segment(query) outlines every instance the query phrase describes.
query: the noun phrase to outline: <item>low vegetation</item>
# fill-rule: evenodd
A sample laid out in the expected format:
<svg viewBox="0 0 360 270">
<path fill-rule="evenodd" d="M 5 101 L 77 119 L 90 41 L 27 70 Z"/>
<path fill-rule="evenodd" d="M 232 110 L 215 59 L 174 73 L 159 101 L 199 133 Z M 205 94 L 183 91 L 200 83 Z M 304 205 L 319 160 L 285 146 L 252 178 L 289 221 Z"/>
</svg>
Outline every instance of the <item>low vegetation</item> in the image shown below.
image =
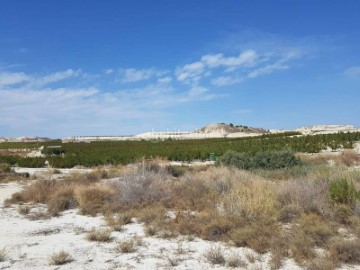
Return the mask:
<svg viewBox="0 0 360 270">
<path fill-rule="evenodd" d="M 74 260 L 73 259 L 69 253 L 63 250 L 59 251 L 61 252 L 57 252 L 50 256 L 50 264 L 55 265 L 62 265 L 70 262 Z"/>
<path fill-rule="evenodd" d="M 211 264 L 218 264 L 222 265 L 225 264 L 226 260 L 225 259 L 224 250 L 222 247 L 218 246 L 212 246 L 206 251 L 205 256 Z"/>
<path fill-rule="evenodd" d="M 0 262 L 2 262 L 6 260 L 8 252 L 6 248 L 5 247 L 1 249 L 0 250 Z"/>
<path fill-rule="evenodd" d="M 118 177 L 107 181 L 99 181 L 104 176 L 101 172 L 79 176 L 73 176 L 61 181 L 37 181 L 13 196 L 9 203 L 43 203 L 47 205 L 49 213 L 58 214 L 65 210 L 77 207 L 81 214 L 89 215 L 104 214 L 108 229 L 90 231 L 86 238 L 91 241 L 107 242 L 111 240 L 111 231 L 121 231 L 133 218 L 145 224 L 147 235 L 168 238 L 172 238 L 181 235 L 195 236 L 211 241 L 221 241 L 237 247 L 248 247 L 257 253 L 251 253 L 254 258 L 259 254 L 271 253 L 269 265 L 271 269 L 281 268 L 285 259 L 291 257 L 299 264 L 309 269 L 324 269 L 345 263 L 352 264 L 359 264 L 359 251 L 360 219 L 358 209 L 359 202 L 360 172 L 348 169 L 343 163 L 331 166 L 317 163 L 312 164 L 309 160 L 301 161 L 289 151 L 275 151 L 251 156 L 248 162 L 256 165 L 243 171 L 233 159 L 226 155 L 219 160 L 220 165 L 197 169 L 186 170 L 176 176 L 167 168 L 156 162 L 146 160 L 126 170 L 122 170 Z M 234 255 L 230 257 L 220 246 L 214 245 L 204 255 L 210 263 L 235 267 L 244 265 L 242 259 Z M 126 253 L 134 251 L 138 246 L 134 238 L 118 243 L 117 252 Z M 320 247 L 323 251 L 324 256 L 329 256 L 327 261 L 317 253 Z M 342 233 L 345 229 L 347 233 L 346 238 Z"/>
<path fill-rule="evenodd" d="M 305 136 L 297 136 L 298 134 L 292 132 L 281 134 L 267 134 L 255 137 L 235 138 L 202 139 L 194 140 L 167 140 L 163 141 L 159 140 L 147 141 L 113 141 L 82 143 L 63 143 L 59 140 L 42 143 L 41 145 L 45 146 L 43 151 L 46 157 L 39 157 L 27 158 L 11 155 L 0 155 L 0 163 L 16 164 L 22 167 L 43 167 L 46 160 L 48 160 L 51 166 L 57 168 L 69 168 L 79 165 L 90 167 L 91 166 L 114 164 L 126 164 L 134 162 L 145 157 L 146 159 L 158 157 L 168 160 L 179 160 L 183 161 L 202 160 L 208 160 L 211 153 L 219 157 L 229 151 L 233 151 L 246 154 L 253 155 L 259 152 L 279 151 L 290 149 L 295 152 L 312 153 L 317 153 L 328 148 L 335 149 L 343 148 L 350 149 L 353 147 L 353 143 L 360 140 L 360 133 L 345 133 Z M 9 149 L 31 148 L 40 147 L 40 143 L 1 143 L 0 148 Z M 359 156 L 349 153 L 337 159 L 344 164 L 351 165 L 355 162 L 359 162 Z M 52 145 L 61 145 L 61 155 L 57 155 L 46 147 Z"/>
<path fill-rule="evenodd" d="M 107 229 L 96 230 L 94 229 L 90 231 L 89 231 L 87 235 L 87 239 L 90 241 L 103 242 L 110 242 L 111 240 L 111 231 Z"/>
</svg>

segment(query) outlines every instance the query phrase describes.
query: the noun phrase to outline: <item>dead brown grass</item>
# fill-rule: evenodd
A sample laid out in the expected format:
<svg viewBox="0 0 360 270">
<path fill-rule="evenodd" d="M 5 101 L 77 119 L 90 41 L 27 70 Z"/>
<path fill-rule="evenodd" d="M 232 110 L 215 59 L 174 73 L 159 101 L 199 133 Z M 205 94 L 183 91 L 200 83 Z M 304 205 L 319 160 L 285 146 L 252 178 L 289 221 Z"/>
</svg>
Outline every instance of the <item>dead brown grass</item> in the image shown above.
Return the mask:
<svg viewBox="0 0 360 270">
<path fill-rule="evenodd" d="M 278 204 L 276 199 L 277 193 L 273 184 L 262 180 L 249 180 L 246 182 L 238 182 L 229 192 L 224 195 L 220 201 L 220 207 L 226 216 L 238 216 L 244 218 L 247 222 L 252 222 L 260 220 L 276 220 L 278 215 Z"/>
<path fill-rule="evenodd" d="M 1 249 L 0 250 L 0 262 L 2 262 L 6 260 L 8 253 L 7 249 L 5 247 Z"/>
<path fill-rule="evenodd" d="M 87 235 L 87 239 L 90 241 L 105 242 L 110 242 L 111 240 L 111 231 L 106 229 L 101 229 L 103 230 L 93 230 L 89 231 Z"/>
<path fill-rule="evenodd" d="M 360 264 L 360 241 L 359 239 L 353 240 L 345 240 L 341 238 L 334 238 L 331 243 L 330 246 L 330 255 L 332 259 L 336 262 L 340 263 L 359 264 Z"/>
<path fill-rule="evenodd" d="M 322 247 L 327 246 L 328 240 L 336 234 L 336 228 L 332 223 L 325 219 L 315 214 L 303 214 L 300 219 L 297 220 L 297 225 L 296 229 L 302 232 L 311 238 L 315 245 Z"/>
<path fill-rule="evenodd" d="M 276 223 L 271 224 L 250 224 L 243 227 L 233 229 L 229 234 L 229 238 L 234 242 L 236 246 L 241 247 L 249 247 L 259 253 L 264 253 L 268 252 L 271 246 L 272 239 L 279 237 L 280 230 Z"/>
<path fill-rule="evenodd" d="M 310 236 L 306 234 L 302 231 L 299 230 L 294 232 L 290 240 L 289 246 L 290 248 L 290 254 L 295 261 L 301 265 L 303 265 L 309 262 L 315 258 L 316 254 L 314 248 L 314 241 Z"/>
<path fill-rule="evenodd" d="M 62 251 L 53 254 L 50 258 L 50 264 L 55 265 L 62 265 L 70 262 L 74 260 L 73 259 L 70 254 L 63 250 L 60 250 Z"/>
<path fill-rule="evenodd" d="M 126 240 L 119 242 L 117 247 L 116 248 L 117 251 L 119 252 L 126 253 L 130 253 L 135 252 L 137 248 L 137 244 L 135 240 L 133 239 L 128 239 L 130 240 Z"/>
<path fill-rule="evenodd" d="M 347 149 L 339 153 L 328 153 L 306 154 L 298 154 L 298 155 L 301 159 L 302 160 L 310 164 L 317 165 L 330 164 L 330 163 L 334 164 L 338 166 L 344 166 L 348 167 L 356 165 L 360 163 L 360 156 L 356 151 L 348 149 Z"/>
<path fill-rule="evenodd" d="M 299 216 L 298 215 L 303 212 L 310 212 L 317 213 L 321 215 L 331 215 L 331 210 L 329 190 L 329 184 L 327 180 L 297 179 L 299 180 L 293 180 L 285 181 L 279 184 L 279 191 L 277 199 L 279 202 L 283 210 L 287 209 L 287 211 L 290 211 L 290 217 L 285 214 L 287 213 L 282 212 L 283 219 L 292 219 L 291 215 Z M 292 209 L 288 209 L 291 205 Z"/>
<path fill-rule="evenodd" d="M 51 195 L 47 203 L 49 213 L 53 215 L 55 215 L 62 211 L 74 208 L 78 206 L 78 202 L 75 196 L 75 190 L 76 186 L 69 184 L 71 185 L 65 185 L 60 187 L 52 194 Z"/>
<path fill-rule="evenodd" d="M 57 188 L 57 181 L 53 180 L 39 180 L 33 183 L 32 183 L 25 188 L 25 189 L 20 192 L 15 193 L 10 200 L 11 203 L 27 202 L 34 203 L 46 203 Z"/>
<path fill-rule="evenodd" d="M 75 196 L 80 208 L 81 213 L 85 215 L 90 215 L 94 216 L 98 213 L 104 212 L 108 209 L 110 204 L 115 200 L 115 192 L 108 186 L 95 185 L 93 186 L 80 186 L 76 188 L 75 192 Z"/>
</svg>

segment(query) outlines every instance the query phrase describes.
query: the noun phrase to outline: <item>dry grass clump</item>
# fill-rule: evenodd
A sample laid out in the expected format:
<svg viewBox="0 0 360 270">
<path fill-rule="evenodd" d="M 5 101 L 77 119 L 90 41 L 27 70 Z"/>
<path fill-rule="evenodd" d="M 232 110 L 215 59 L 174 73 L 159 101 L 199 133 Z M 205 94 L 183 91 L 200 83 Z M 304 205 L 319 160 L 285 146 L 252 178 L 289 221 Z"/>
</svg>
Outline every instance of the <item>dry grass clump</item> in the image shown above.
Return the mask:
<svg viewBox="0 0 360 270">
<path fill-rule="evenodd" d="M 332 259 L 327 257 L 323 257 L 321 258 L 317 258 L 311 262 L 309 264 L 307 268 L 309 270 L 332 270 L 336 269 L 336 264 L 331 260 Z"/>
<path fill-rule="evenodd" d="M 27 186 L 24 190 L 23 190 L 12 195 L 12 198 L 8 201 L 11 203 L 27 202 L 36 203 L 46 203 L 54 192 L 58 186 L 58 182 L 54 180 L 39 180 Z"/>
<path fill-rule="evenodd" d="M 105 213 L 105 218 L 107 225 L 113 229 L 115 231 L 122 231 L 124 225 L 131 223 L 132 216 L 127 213 L 123 214 L 117 214 L 115 215 L 111 213 L 107 213 L 106 215 Z"/>
<path fill-rule="evenodd" d="M 76 199 L 79 205 L 82 214 L 89 215 L 93 216 L 100 212 L 104 212 L 108 207 L 115 199 L 115 193 L 110 187 L 106 186 L 97 185 L 95 186 L 80 186 L 76 188 L 75 193 Z"/>
<path fill-rule="evenodd" d="M 50 260 L 50 264 L 57 265 L 62 265 L 70 262 L 73 261 L 73 260 L 70 254 L 67 252 L 63 250 L 59 251 L 61 252 L 57 252 L 52 255 L 51 254 Z"/>
<path fill-rule="evenodd" d="M 118 243 L 118 247 L 117 245 L 116 249 L 118 252 L 127 253 L 131 253 L 135 251 L 136 251 L 136 241 L 134 239 L 130 239 Z"/>
<path fill-rule="evenodd" d="M 5 247 L 1 249 L 0 250 L 0 262 L 1 262 L 5 261 L 8 253 L 7 249 Z"/>
<path fill-rule="evenodd" d="M 339 238 L 334 238 L 330 246 L 330 256 L 335 262 L 342 263 L 356 264 L 360 264 L 360 241 L 359 239 L 353 240 L 346 240 Z"/>
<path fill-rule="evenodd" d="M 312 238 L 308 235 L 301 231 L 296 231 L 291 238 L 290 241 L 289 245 L 290 249 L 290 254 L 295 261 L 300 264 L 303 264 L 315 258 L 316 254 L 314 248 L 314 242 Z"/>
<path fill-rule="evenodd" d="M 349 225 L 351 229 L 351 230 L 356 236 L 360 238 L 360 216 L 356 215 L 358 216 L 353 216 L 349 217 Z"/>
<path fill-rule="evenodd" d="M 345 150 L 339 155 L 337 160 L 339 163 L 344 165 L 348 167 L 355 165 L 358 165 L 356 164 L 360 163 L 360 155 L 356 152 L 353 150 Z"/>
<path fill-rule="evenodd" d="M 243 260 L 241 258 L 238 254 L 233 253 L 228 256 L 226 265 L 231 268 L 237 268 L 242 267 L 240 268 L 245 268 L 247 267 L 247 263 Z"/>
<path fill-rule="evenodd" d="M 336 230 L 334 226 L 328 221 L 321 217 L 317 215 L 310 213 L 312 214 L 306 214 L 302 215 L 300 219 L 297 220 L 298 226 L 296 229 L 302 232 L 311 238 L 315 245 L 322 247 L 326 246 L 328 240 L 336 234 Z"/>
<path fill-rule="evenodd" d="M 265 253 L 269 250 L 272 239 L 279 236 L 280 229 L 276 223 L 270 224 L 249 224 L 243 227 L 236 228 L 232 230 L 229 234 L 230 239 L 234 242 L 236 246 L 241 247 L 249 247 L 257 252 L 261 253 Z"/>
<path fill-rule="evenodd" d="M 133 171 L 127 172 L 120 177 L 120 179 L 112 184 L 112 187 L 119 193 L 118 202 L 122 207 L 134 207 L 143 204 L 143 205 L 150 204 L 164 200 L 168 199 L 171 196 L 169 188 L 167 184 L 167 180 L 171 180 L 169 174 L 163 170 L 159 168 L 147 168 L 145 165 L 136 167 Z"/>
<path fill-rule="evenodd" d="M 62 211 L 74 208 L 78 206 L 78 202 L 75 196 L 75 186 L 73 185 L 67 185 L 59 187 L 53 194 L 52 193 L 47 203 L 48 208 L 48 212 L 52 214 L 53 215 L 55 215 Z"/>
<path fill-rule="evenodd" d="M 105 170 L 97 170 L 87 173 L 77 173 L 77 172 L 69 174 L 69 175 L 65 177 L 64 182 L 65 183 L 72 183 L 78 185 L 87 185 L 94 184 L 107 177 L 107 174 Z"/>
<path fill-rule="evenodd" d="M 225 253 L 223 248 L 219 246 L 215 246 L 215 245 L 209 248 L 204 255 L 208 261 L 212 264 L 215 264 L 224 265 L 226 261 L 225 258 Z"/>
<path fill-rule="evenodd" d="M 360 162 L 360 156 L 356 151 L 348 149 L 347 149 L 339 153 L 328 153 L 306 154 L 300 154 L 298 155 L 301 159 L 302 160 L 309 164 L 318 165 L 331 164 L 331 163 L 338 166 L 344 166 L 348 167 L 356 165 Z"/>
<path fill-rule="evenodd" d="M 312 212 L 317 213 L 321 215 L 329 215 L 331 212 L 331 208 L 329 203 L 330 199 L 329 190 L 329 185 L 328 181 L 324 180 L 310 180 L 300 179 L 298 180 L 291 180 L 280 183 L 279 186 L 278 200 L 281 206 L 287 208 L 292 205 L 292 207 L 290 215 L 295 214 L 295 216 L 299 214 L 298 212 Z M 297 211 L 294 214 L 293 210 Z"/>
<path fill-rule="evenodd" d="M 87 239 L 90 241 L 105 242 L 110 242 L 111 240 L 111 231 L 109 230 L 104 229 L 100 230 L 94 230 L 96 229 L 89 231 L 87 235 Z"/>
<path fill-rule="evenodd" d="M 267 221 L 276 219 L 278 212 L 278 204 L 276 198 L 276 191 L 273 184 L 260 180 L 248 180 L 250 181 L 237 183 L 231 190 L 223 196 L 220 202 L 221 211 L 227 216 L 239 216 L 250 222 L 257 220 L 267 220 Z"/>
<path fill-rule="evenodd" d="M 289 234 L 282 231 L 272 237 L 270 244 L 271 257 L 270 258 L 269 265 L 271 269 L 277 269 L 281 267 L 285 258 L 289 257 Z"/>
<path fill-rule="evenodd" d="M 26 205 L 24 206 L 19 206 L 18 208 L 18 212 L 23 215 L 26 215 L 30 213 L 31 207 Z"/>
</svg>

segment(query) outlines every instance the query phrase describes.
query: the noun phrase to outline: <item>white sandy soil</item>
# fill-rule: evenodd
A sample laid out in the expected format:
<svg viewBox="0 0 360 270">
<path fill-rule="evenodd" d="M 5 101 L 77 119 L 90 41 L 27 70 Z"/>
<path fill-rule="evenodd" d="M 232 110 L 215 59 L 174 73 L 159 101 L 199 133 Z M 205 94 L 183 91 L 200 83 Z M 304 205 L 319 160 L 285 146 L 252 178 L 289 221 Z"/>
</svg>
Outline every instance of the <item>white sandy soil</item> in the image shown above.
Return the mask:
<svg viewBox="0 0 360 270">
<path fill-rule="evenodd" d="M 212 265 L 204 255 L 211 246 L 221 246 L 225 252 L 225 258 L 235 254 L 248 264 L 243 269 L 270 269 L 268 265 L 270 254 L 260 256 L 248 248 L 237 248 L 196 238 L 191 240 L 186 237 L 179 237 L 175 239 L 165 239 L 145 236 L 143 224 L 135 222 L 124 226 L 122 232 L 112 232 L 112 241 L 108 243 L 89 242 L 86 238 L 86 232 L 92 229 L 107 229 L 103 216 L 91 217 L 79 215 L 75 209 L 64 212 L 61 216 L 43 220 L 30 220 L 18 213 L 18 206 L 13 206 L 6 208 L 2 206 L 4 199 L 9 198 L 12 193 L 21 190 L 21 185 L 17 183 L 8 183 L 0 186 L 0 249 L 5 248 L 8 253 L 5 261 L 0 263 L 0 269 L 114 269 L 220 269 L 229 269 L 224 266 Z M 116 251 L 117 242 L 129 239 L 137 235 L 143 239 L 143 245 L 139 246 L 135 252 L 126 254 Z M 63 250 L 71 254 L 73 261 L 58 267 L 49 263 L 49 258 L 52 254 Z M 281 269 L 301 269 L 290 259 L 285 261 Z M 247 254 L 254 254 L 257 260 L 251 264 L 247 259 Z M 30 211 L 46 211 L 46 206 L 39 205 Z M 342 269 L 360 269 L 352 267 Z"/>
</svg>

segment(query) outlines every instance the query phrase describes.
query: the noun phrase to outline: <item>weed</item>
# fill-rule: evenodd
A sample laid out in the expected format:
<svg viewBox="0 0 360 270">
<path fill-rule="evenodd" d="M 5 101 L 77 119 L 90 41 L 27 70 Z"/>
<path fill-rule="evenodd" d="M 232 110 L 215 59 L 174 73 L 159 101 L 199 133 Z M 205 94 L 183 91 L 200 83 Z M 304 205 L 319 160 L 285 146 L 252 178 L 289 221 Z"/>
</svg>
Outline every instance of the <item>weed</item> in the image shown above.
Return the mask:
<svg viewBox="0 0 360 270">
<path fill-rule="evenodd" d="M 89 241 L 106 242 L 110 242 L 111 240 L 111 231 L 107 230 L 92 230 L 87 233 L 87 238 Z"/>
<path fill-rule="evenodd" d="M 255 263 L 255 260 L 256 262 L 259 258 L 260 257 L 256 255 L 252 252 L 247 252 L 246 254 L 245 252 L 245 256 L 249 263 Z"/>
<path fill-rule="evenodd" d="M 245 268 L 247 266 L 246 262 L 242 260 L 240 256 L 238 254 L 232 253 L 227 259 L 227 266 L 233 268 L 238 268 L 240 267 Z"/>
<path fill-rule="evenodd" d="M 330 246 L 330 252 L 331 258 L 337 262 L 343 263 L 358 264 L 360 263 L 360 241 L 359 239 L 353 240 L 346 240 L 339 238 L 335 238 L 332 242 Z"/>
<path fill-rule="evenodd" d="M 315 214 L 305 214 L 301 216 L 301 217 L 298 221 L 298 227 L 297 229 L 303 232 L 304 232 L 304 234 L 309 236 L 314 242 L 314 244 L 322 247 L 325 246 L 329 238 L 333 236 L 336 232 L 334 228 L 331 224 L 321 217 Z"/>
<path fill-rule="evenodd" d="M 291 255 L 297 263 L 302 264 L 307 261 L 309 261 L 314 258 L 315 258 L 315 252 L 313 248 L 314 244 L 314 240 L 311 237 L 300 230 L 297 230 L 294 234 L 290 240 L 289 247 L 290 247 Z"/>
<path fill-rule="evenodd" d="M 222 265 L 225 264 L 226 260 L 225 261 L 224 250 L 219 246 L 212 246 L 206 251 L 205 256 L 212 264 L 218 264 Z"/>
<path fill-rule="evenodd" d="M 348 205 L 353 208 L 354 206 L 355 208 L 356 199 L 359 195 L 354 186 L 353 182 L 345 178 L 341 178 L 341 179 L 331 182 L 330 187 L 329 185 L 331 199 L 336 203 L 344 204 Z"/>
<path fill-rule="evenodd" d="M 134 239 L 129 239 L 131 240 L 127 240 L 120 242 L 119 243 L 116 249 L 118 251 L 124 253 L 131 253 L 135 251 L 136 251 L 136 243 Z"/>
<path fill-rule="evenodd" d="M 0 262 L 2 262 L 6 260 L 8 253 L 7 249 L 5 247 L 1 249 L 0 250 Z"/>
<path fill-rule="evenodd" d="M 30 213 L 31 207 L 29 206 L 19 206 L 18 208 L 18 212 L 23 215 L 26 215 Z"/>
<path fill-rule="evenodd" d="M 50 264 L 57 265 L 62 265 L 71 262 L 73 260 L 69 253 L 63 250 L 60 250 L 62 251 L 53 254 L 50 258 Z"/>
<path fill-rule="evenodd" d="M 307 268 L 309 270 L 332 270 L 336 269 L 336 265 L 331 258 L 325 257 L 321 257 L 323 258 L 318 258 L 312 261 Z"/>
<path fill-rule="evenodd" d="M 168 256 L 167 259 L 170 265 L 170 266 L 174 267 L 179 265 L 180 261 L 181 260 L 177 257 L 175 257 L 171 256 L 173 257 Z"/>
<path fill-rule="evenodd" d="M 48 200 L 47 204 L 48 208 L 48 212 L 52 214 L 53 215 L 55 215 L 62 211 L 77 207 L 78 203 L 75 197 L 75 192 L 74 194 L 75 189 L 74 185 L 68 185 L 60 187 L 50 196 L 49 202 Z"/>
<path fill-rule="evenodd" d="M 79 204 L 80 209 L 82 214 L 95 216 L 97 213 L 102 212 L 106 209 L 107 204 L 114 200 L 115 193 L 109 187 L 105 186 L 80 186 L 75 190 L 76 198 Z"/>
</svg>

